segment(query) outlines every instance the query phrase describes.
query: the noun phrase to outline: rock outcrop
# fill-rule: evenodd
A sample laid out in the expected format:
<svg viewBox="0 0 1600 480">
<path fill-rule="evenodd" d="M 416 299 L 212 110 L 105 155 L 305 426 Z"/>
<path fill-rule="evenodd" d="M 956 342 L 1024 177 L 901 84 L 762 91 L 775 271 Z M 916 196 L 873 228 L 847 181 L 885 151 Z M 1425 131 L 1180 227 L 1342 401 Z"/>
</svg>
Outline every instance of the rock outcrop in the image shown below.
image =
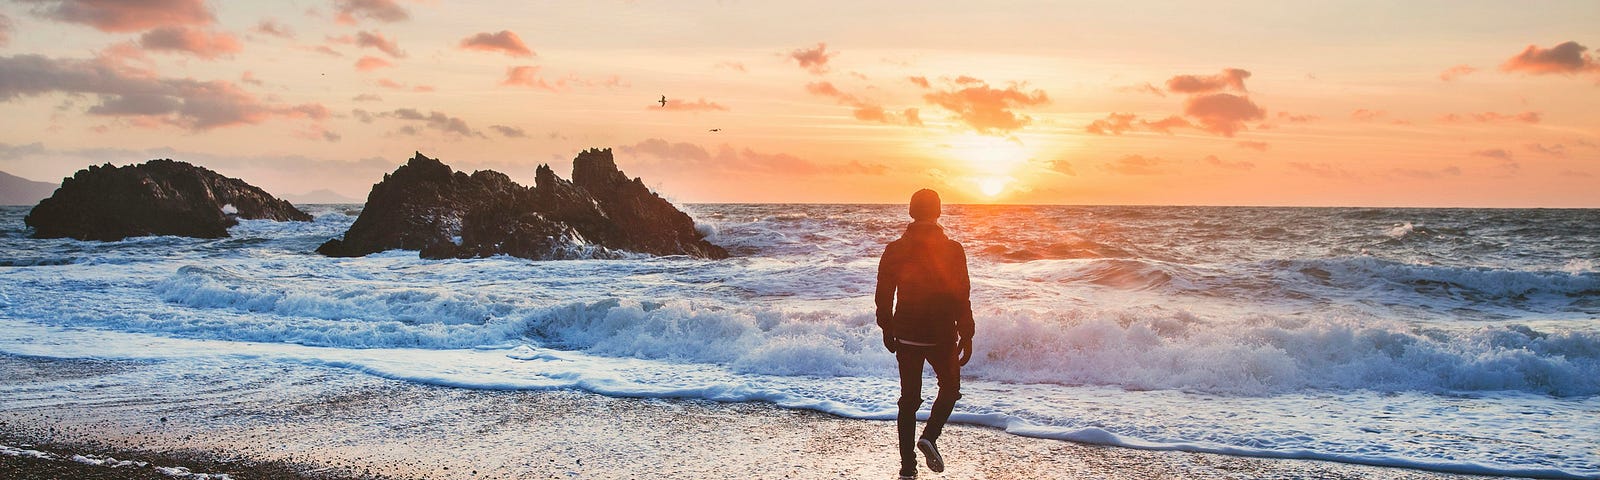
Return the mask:
<svg viewBox="0 0 1600 480">
<path fill-rule="evenodd" d="M 34 238 L 73 238 L 83 240 L 113 241 L 135 236 L 170 235 L 204 238 L 228 237 L 227 229 L 237 223 L 236 218 L 287 221 L 310 221 L 311 216 L 297 209 L 293 205 L 241 180 L 227 177 L 205 168 L 169 159 L 157 159 L 142 164 L 116 167 L 109 164 L 89 167 L 64 180 L 54 195 L 39 202 L 25 218 L 25 223 L 34 229 Z"/>
<path fill-rule="evenodd" d="M 615 258 L 628 251 L 656 255 L 687 255 L 705 258 L 727 258 L 727 251 L 706 241 L 696 230 L 691 218 L 651 191 L 637 178 L 630 180 L 617 168 L 609 149 L 584 150 L 574 161 L 573 181 L 561 180 L 547 164 L 537 167 L 534 187 L 524 187 L 495 171 L 456 172 L 441 162 L 419 153 L 373 187 L 361 214 L 342 238 L 328 241 L 316 250 L 328 256 L 360 256 L 391 249 L 417 250 L 423 258 L 472 258 L 502 254 L 531 259 Z"/>
</svg>

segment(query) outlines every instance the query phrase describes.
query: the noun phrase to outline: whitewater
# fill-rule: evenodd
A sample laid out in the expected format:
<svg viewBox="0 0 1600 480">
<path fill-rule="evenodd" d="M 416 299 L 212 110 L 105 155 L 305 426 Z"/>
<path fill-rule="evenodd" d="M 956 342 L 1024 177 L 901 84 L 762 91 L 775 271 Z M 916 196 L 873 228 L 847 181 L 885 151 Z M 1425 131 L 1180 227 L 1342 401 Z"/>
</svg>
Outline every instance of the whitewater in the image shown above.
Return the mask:
<svg viewBox="0 0 1600 480">
<path fill-rule="evenodd" d="M 1454 472 L 1565 478 L 1600 478 L 1600 230 L 1600 210 L 998 206 L 954 205 L 940 221 L 968 250 L 978 335 L 953 421 L 997 427 L 1017 435 L 1152 449 L 1327 460 Z M 362 258 L 322 258 L 313 249 L 349 228 L 360 205 L 309 205 L 313 222 L 244 221 L 224 239 L 149 237 L 110 242 L 26 238 L 25 207 L 0 207 L 0 353 L 51 358 L 125 359 L 209 368 L 219 362 L 247 362 L 293 368 L 341 368 L 401 381 L 475 389 L 574 389 L 612 396 L 756 401 L 862 419 L 893 419 L 898 388 L 892 355 L 882 349 L 871 303 L 878 256 L 908 222 L 903 205 L 708 205 L 684 206 L 710 240 L 734 254 L 729 260 L 639 256 L 608 260 L 532 261 L 510 257 L 425 261 L 411 251 L 390 251 Z"/>
</svg>

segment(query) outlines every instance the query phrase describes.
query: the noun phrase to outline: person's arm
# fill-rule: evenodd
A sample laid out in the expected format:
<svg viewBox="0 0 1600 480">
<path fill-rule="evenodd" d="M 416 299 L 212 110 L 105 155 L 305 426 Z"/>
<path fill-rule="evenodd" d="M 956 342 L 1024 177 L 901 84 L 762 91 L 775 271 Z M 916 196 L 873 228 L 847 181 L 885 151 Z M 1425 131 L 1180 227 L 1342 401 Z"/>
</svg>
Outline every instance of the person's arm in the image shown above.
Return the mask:
<svg viewBox="0 0 1600 480">
<path fill-rule="evenodd" d="M 971 305 L 970 294 L 971 287 L 967 261 L 963 247 L 957 242 L 954 250 L 957 269 L 957 292 L 959 300 L 956 325 L 958 336 L 958 344 L 961 350 L 960 358 L 960 364 L 965 365 L 970 359 L 972 352 L 972 343 L 975 332 L 975 323 Z"/>
<path fill-rule="evenodd" d="M 883 332 L 883 340 L 885 348 L 892 352 L 896 351 L 892 321 L 896 289 L 897 287 L 899 262 L 894 258 L 894 250 L 892 246 L 887 246 L 880 259 L 875 295 L 876 313 L 876 321 Z"/>
</svg>

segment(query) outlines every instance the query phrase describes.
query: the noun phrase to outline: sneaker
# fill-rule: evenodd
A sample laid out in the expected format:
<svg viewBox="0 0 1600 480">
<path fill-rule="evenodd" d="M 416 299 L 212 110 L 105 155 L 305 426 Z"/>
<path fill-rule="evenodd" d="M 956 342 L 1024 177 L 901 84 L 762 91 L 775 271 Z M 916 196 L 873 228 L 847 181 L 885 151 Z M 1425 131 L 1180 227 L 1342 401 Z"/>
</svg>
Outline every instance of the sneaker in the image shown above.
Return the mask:
<svg viewBox="0 0 1600 480">
<path fill-rule="evenodd" d="M 918 449 L 922 452 L 925 457 L 927 466 L 933 472 L 938 473 L 944 471 L 944 465 L 942 457 L 938 451 L 934 441 L 926 438 L 918 439 L 917 445 Z"/>
<path fill-rule="evenodd" d="M 911 463 L 909 464 L 903 464 L 899 476 L 899 480 L 915 480 L 917 475 L 915 463 Z"/>
</svg>

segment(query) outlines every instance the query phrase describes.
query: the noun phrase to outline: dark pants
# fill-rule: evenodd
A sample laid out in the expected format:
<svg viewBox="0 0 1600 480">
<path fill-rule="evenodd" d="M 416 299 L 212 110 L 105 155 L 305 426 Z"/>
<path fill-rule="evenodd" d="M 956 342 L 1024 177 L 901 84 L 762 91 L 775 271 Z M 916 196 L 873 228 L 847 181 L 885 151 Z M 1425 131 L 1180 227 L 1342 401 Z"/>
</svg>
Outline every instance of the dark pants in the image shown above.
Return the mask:
<svg viewBox="0 0 1600 480">
<path fill-rule="evenodd" d="M 936 376 L 939 388 L 922 436 L 931 440 L 937 439 L 949 417 L 956 402 L 960 397 L 960 365 L 958 359 L 958 349 L 954 345 L 918 346 L 899 344 L 896 355 L 901 384 L 901 394 L 898 404 L 897 426 L 900 451 L 903 463 L 915 463 L 915 444 L 916 414 L 922 402 L 921 394 L 923 363 L 931 365 Z"/>
</svg>

